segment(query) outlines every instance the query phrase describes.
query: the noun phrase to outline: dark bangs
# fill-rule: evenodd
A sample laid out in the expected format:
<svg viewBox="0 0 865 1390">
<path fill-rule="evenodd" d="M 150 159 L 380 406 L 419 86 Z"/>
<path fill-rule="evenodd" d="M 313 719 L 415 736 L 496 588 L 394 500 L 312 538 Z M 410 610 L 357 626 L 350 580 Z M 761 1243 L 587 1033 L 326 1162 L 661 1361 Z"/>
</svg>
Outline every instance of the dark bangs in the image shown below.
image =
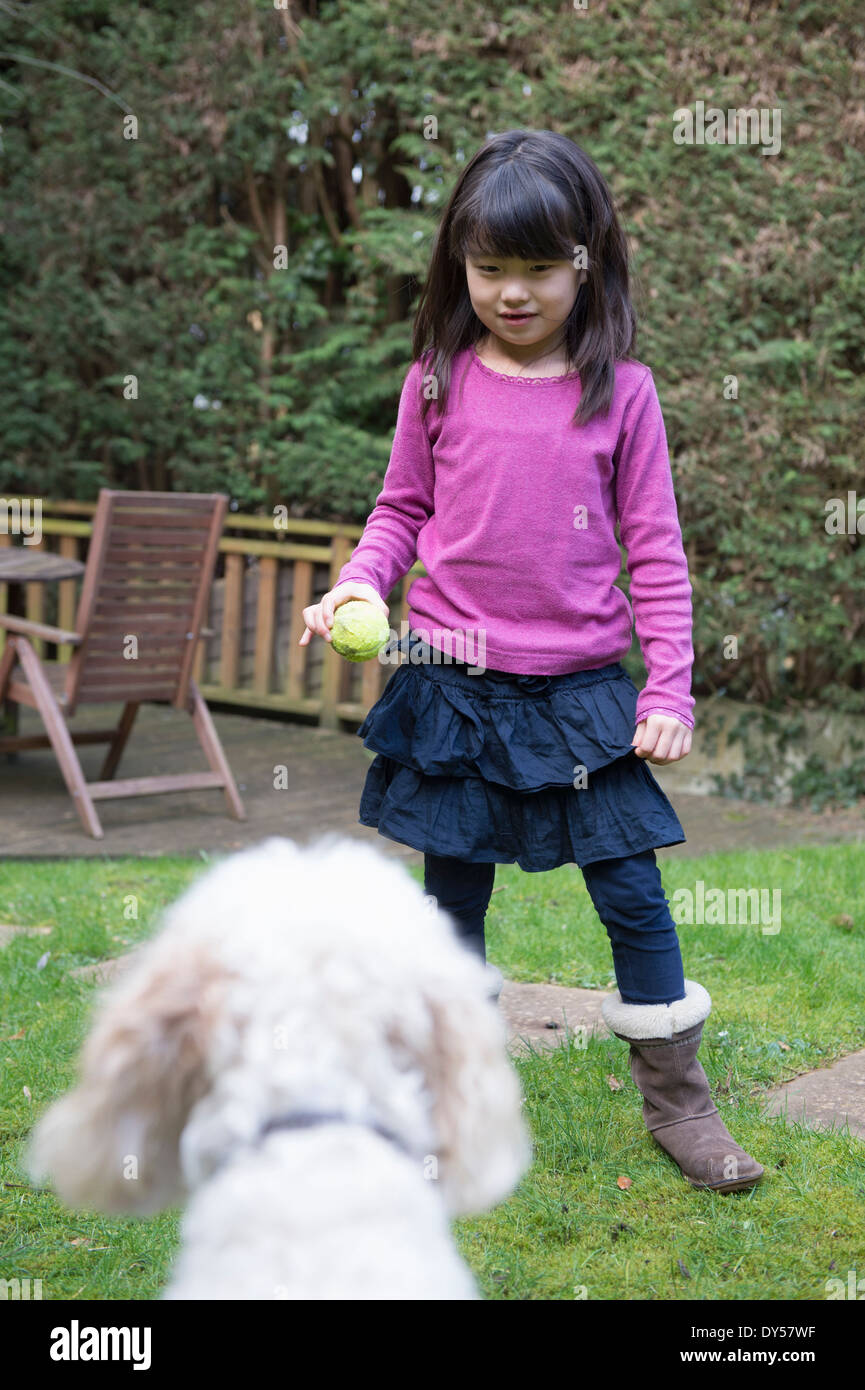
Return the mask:
<svg viewBox="0 0 865 1390">
<path fill-rule="evenodd" d="M 500 166 L 475 188 L 455 213 L 450 229 L 449 248 L 454 259 L 463 262 L 469 256 L 487 255 L 494 259 L 515 259 L 530 261 L 540 259 L 573 261 L 577 246 L 587 244 L 581 228 L 576 226 L 572 202 L 554 185 L 515 160 Z"/>
</svg>

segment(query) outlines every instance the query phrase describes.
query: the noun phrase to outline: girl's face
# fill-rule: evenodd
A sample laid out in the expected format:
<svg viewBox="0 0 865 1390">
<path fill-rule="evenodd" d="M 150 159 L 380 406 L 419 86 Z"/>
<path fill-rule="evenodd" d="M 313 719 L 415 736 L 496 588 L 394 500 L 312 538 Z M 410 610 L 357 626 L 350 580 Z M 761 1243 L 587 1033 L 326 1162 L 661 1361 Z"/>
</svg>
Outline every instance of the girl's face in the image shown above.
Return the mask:
<svg viewBox="0 0 865 1390">
<path fill-rule="evenodd" d="M 585 270 L 577 270 L 570 260 L 527 261 L 498 259 L 485 255 L 468 255 L 465 264 L 468 292 L 476 315 L 494 336 L 493 343 L 503 354 L 516 360 L 532 360 L 545 350 L 554 348 L 561 341 L 561 330 L 573 307 L 579 286 L 588 278 Z"/>
</svg>

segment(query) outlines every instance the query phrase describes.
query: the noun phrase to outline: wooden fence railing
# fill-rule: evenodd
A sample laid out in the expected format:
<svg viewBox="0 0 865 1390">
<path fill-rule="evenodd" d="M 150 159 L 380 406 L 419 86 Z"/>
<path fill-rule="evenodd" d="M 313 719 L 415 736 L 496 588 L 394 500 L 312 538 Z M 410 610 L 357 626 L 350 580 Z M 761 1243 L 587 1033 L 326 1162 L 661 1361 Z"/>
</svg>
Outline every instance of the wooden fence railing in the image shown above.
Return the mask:
<svg viewBox="0 0 865 1390">
<path fill-rule="evenodd" d="M 254 710 L 284 711 L 315 718 L 321 727 L 339 728 L 343 720 L 357 725 L 380 695 L 394 667 L 378 661 L 351 664 L 338 656 L 324 639 L 315 635 L 305 647 L 297 645 L 305 629 L 302 612 L 331 589 L 362 533 L 363 527 L 289 518 L 279 529 L 272 518 L 228 513 L 223 531 L 207 622 L 214 635 L 200 640 L 193 674 L 205 698 Z M 41 541 L 35 548 L 86 561 L 95 503 L 42 500 Z M 25 586 L 26 617 L 68 629 L 73 628 L 81 580 L 71 579 L 52 584 L 30 583 Z M 400 636 L 406 595 L 414 576 L 426 572 L 419 561 L 386 598 L 391 628 Z M 8 585 L 0 583 L 0 612 L 7 612 Z M 0 545 L 21 544 L 19 538 L 0 532 Z M 57 660 L 69 661 L 71 647 L 56 647 Z M 41 640 L 35 643 L 43 656 L 56 650 Z M 5 639 L 0 631 L 0 654 Z"/>
</svg>

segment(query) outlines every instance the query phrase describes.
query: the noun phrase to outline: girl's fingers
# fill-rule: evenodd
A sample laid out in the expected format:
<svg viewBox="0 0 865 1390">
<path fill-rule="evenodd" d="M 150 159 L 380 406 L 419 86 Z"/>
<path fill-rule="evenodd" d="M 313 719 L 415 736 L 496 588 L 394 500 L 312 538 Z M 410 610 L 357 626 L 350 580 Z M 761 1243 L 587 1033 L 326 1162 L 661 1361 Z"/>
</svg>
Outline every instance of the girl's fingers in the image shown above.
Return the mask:
<svg viewBox="0 0 865 1390">
<path fill-rule="evenodd" d="M 673 736 L 664 728 L 655 740 L 655 746 L 649 754 L 649 761 L 656 763 L 663 762 L 668 754 L 673 741 Z"/>
<path fill-rule="evenodd" d="M 328 596 L 318 605 L 314 605 L 302 612 L 307 629 L 299 640 L 299 646 L 307 645 L 314 632 L 320 635 L 328 642 L 332 642 L 332 631 L 335 608 L 353 596 L 349 593 L 334 603 L 332 596 Z M 385 616 L 389 617 L 389 607 L 376 595 L 379 605 Z M 366 601 L 372 601 L 365 593 L 363 596 Z"/>
<path fill-rule="evenodd" d="M 306 627 L 304 632 L 299 640 L 299 645 L 303 646 L 308 644 L 314 632 L 319 632 L 324 635 L 319 615 L 317 611 L 317 607 L 315 605 L 303 610 L 303 617 Z"/>
<path fill-rule="evenodd" d="M 671 763 L 679 760 L 690 751 L 690 738 L 687 731 L 678 731 L 675 736 L 668 752 L 659 758 L 653 756 L 652 760 L 661 763 Z"/>
<path fill-rule="evenodd" d="M 665 731 L 657 736 L 654 746 L 648 752 L 648 761 L 659 764 L 666 761 L 667 751 L 670 745 L 670 740 Z"/>
<path fill-rule="evenodd" d="M 678 740 L 678 734 L 664 734 L 660 737 L 656 752 L 662 762 L 672 761 L 676 753 L 676 747 Z"/>
</svg>

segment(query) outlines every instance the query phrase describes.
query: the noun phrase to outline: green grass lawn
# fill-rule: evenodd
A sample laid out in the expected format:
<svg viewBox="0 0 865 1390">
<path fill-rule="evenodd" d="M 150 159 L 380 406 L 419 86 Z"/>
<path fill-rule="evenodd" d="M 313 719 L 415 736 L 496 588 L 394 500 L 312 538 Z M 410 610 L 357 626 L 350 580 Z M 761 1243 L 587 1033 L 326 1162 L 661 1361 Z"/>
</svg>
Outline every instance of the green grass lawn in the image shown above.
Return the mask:
<svg viewBox="0 0 865 1390">
<path fill-rule="evenodd" d="M 622 1041 L 567 1039 L 560 1049 L 530 1054 L 517 1060 L 536 1146 L 534 1164 L 511 1199 L 489 1214 L 456 1223 L 456 1238 L 486 1297 L 511 1299 L 824 1300 L 829 1277 L 865 1276 L 865 1143 L 841 1132 L 823 1133 L 760 1118 L 761 1089 L 865 1046 L 862 985 L 865 978 L 865 851 L 853 844 L 788 851 L 661 859 L 666 897 L 703 879 L 707 888 L 781 888 L 781 931 L 765 935 L 759 925 L 680 925 L 685 974 L 707 986 L 714 1002 L 700 1054 L 723 1117 L 734 1136 L 767 1170 L 757 1190 L 724 1196 L 692 1189 L 644 1129 Z M 0 954 L 0 1278 L 41 1279 L 43 1299 L 121 1299 L 157 1297 L 178 1240 L 178 1210 L 142 1221 L 68 1212 L 47 1192 L 32 1191 L 21 1166 L 24 1141 L 34 1119 L 69 1082 L 97 987 L 69 975 L 70 969 L 118 954 L 153 932 L 160 910 L 205 866 L 200 859 L 0 863 L 0 922 L 53 928 L 48 935 L 15 938 Z M 489 955 L 509 978 L 606 989 L 612 978 L 610 946 L 575 865 L 537 876 L 500 864 L 488 917 Z"/>
</svg>

